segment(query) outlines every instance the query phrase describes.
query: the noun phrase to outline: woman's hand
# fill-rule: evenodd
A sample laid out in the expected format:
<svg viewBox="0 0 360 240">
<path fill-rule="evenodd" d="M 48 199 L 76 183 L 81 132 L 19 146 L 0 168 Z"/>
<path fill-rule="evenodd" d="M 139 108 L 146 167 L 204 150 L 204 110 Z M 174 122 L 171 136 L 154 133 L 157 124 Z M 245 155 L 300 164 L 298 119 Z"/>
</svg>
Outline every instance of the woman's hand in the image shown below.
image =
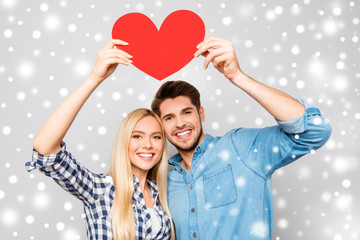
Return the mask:
<svg viewBox="0 0 360 240">
<path fill-rule="evenodd" d="M 117 48 L 114 48 L 114 46 L 119 45 L 127 45 L 129 44 L 121 40 L 112 39 L 103 49 L 99 51 L 92 71 L 89 77 L 94 80 L 99 84 L 112 74 L 120 63 L 121 64 L 129 66 L 132 62 L 131 60 L 132 56 L 125 52 Z"/>
</svg>

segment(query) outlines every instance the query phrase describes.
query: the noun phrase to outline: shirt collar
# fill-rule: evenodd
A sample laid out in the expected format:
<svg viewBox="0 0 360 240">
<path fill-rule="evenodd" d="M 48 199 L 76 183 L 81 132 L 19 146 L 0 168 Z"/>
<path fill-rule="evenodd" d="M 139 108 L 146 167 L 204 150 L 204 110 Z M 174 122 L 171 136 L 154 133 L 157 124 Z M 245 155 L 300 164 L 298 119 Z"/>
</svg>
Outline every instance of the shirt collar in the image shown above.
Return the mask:
<svg viewBox="0 0 360 240">
<path fill-rule="evenodd" d="M 195 157 L 200 154 L 201 156 L 206 151 L 213 141 L 214 137 L 209 134 L 205 134 L 205 136 L 203 140 L 201 142 L 196 148 L 194 152 L 192 164 L 192 167 L 196 165 L 199 159 L 199 158 Z M 169 159 L 169 163 L 177 170 L 179 170 L 180 166 L 180 163 L 182 160 L 181 154 L 177 153 Z"/>
<path fill-rule="evenodd" d="M 133 177 L 134 189 L 133 198 L 133 202 L 136 202 L 145 204 L 146 203 L 142 201 L 143 199 L 142 191 L 141 190 L 139 180 L 134 174 Z M 157 187 L 156 182 L 149 178 L 147 178 L 147 182 L 150 189 L 151 190 L 154 204 L 155 205 L 156 200 L 158 196 L 158 191 Z"/>
</svg>

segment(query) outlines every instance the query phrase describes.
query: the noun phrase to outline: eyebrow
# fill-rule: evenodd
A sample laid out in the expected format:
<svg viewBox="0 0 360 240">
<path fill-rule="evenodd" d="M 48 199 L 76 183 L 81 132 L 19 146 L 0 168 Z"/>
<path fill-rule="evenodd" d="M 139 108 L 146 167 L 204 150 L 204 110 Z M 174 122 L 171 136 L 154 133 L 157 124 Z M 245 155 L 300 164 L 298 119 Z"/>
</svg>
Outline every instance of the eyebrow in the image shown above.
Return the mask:
<svg viewBox="0 0 360 240">
<path fill-rule="evenodd" d="M 191 107 L 187 107 L 181 110 L 181 112 L 184 112 L 188 110 L 193 110 L 193 107 L 189 106 Z M 161 118 L 163 119 L 167 118 L 167 117 L 175 114 L 172 113 L 170 113 L 165 115 Z"/>
<path fill-rule="evenodd" d="M 134 130 L 133 132 L 132 130 L 132 134 L 137 133 L 145 134 L 145 132 L 143 131 L 138 130 Z M 163 134 L 161 132 L 157 131 L 151 133 L 152 135 L 155 134 Z"/>
</svg>

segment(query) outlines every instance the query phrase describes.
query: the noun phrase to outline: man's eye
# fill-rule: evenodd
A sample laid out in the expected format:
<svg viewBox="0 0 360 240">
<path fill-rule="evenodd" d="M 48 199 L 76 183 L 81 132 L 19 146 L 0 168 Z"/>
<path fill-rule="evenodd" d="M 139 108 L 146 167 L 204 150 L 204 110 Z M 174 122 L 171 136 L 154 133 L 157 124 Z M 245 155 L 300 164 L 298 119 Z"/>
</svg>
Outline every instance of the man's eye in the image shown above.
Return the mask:
<svg viewBox="0 0 360 240">
<path fill-rule="evenodd" d="M 170 116 L 168 117 L 166 117 L 165 120 L 167 121 L 172 119 L 172 117 Z"/>
<path fill-rule="evenodd" d="M 191 111 L 186 111 L 185 114 L 191 114 Z"/>
</svg>

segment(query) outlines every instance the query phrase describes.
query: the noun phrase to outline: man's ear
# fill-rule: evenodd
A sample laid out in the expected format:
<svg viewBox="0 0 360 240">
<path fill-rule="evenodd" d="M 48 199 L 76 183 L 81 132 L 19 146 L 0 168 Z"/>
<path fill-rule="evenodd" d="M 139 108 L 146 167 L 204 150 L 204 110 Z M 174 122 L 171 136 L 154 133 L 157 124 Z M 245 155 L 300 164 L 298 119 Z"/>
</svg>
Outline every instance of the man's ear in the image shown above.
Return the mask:
<svg viewBox="0 0 360 240">
<path fill-rule="evenodd" d="M 201 122 L 204 122 L 205 120 L 205 111 L 202 105 L 199 110 L 200 118 Z"/>
</svg>

